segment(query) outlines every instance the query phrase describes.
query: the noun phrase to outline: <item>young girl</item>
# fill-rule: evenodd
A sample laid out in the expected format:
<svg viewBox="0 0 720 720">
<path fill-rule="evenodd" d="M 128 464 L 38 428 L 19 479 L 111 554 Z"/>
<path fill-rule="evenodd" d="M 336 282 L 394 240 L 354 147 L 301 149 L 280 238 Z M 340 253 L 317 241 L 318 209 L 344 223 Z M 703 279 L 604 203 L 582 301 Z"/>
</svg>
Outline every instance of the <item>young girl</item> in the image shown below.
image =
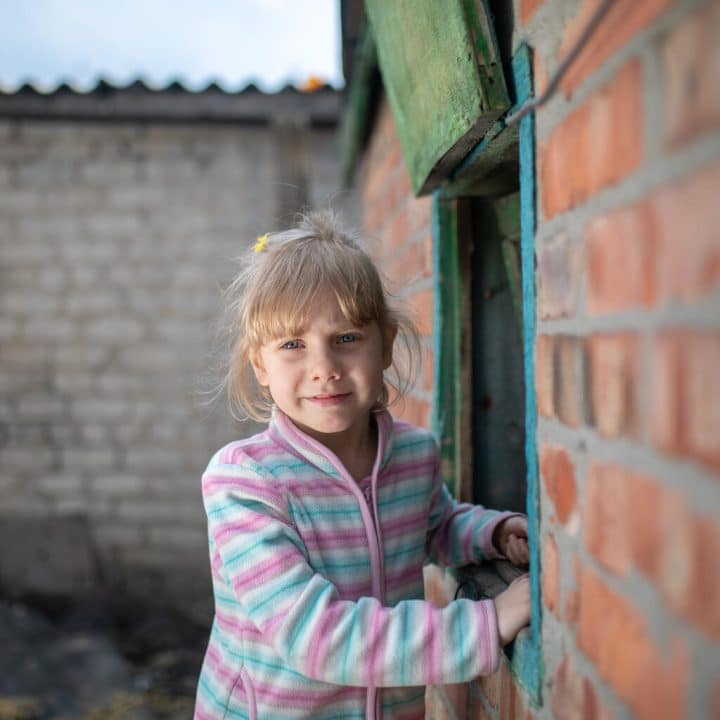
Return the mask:
<svg viewBox="0 0 720 720">
<path fill-rule="evenodd" d="M 463 682 L 496 670 L 500 650 L 529 620 L 529 585 L 525 575 L 494 600 L 457 599 L 442 610 L 423 600 L 423 566 L 428 560 L 454 566 L 505 556 L 517 564 L 528 563 L 526 518 L 453 501 L 442 481 L 436 444 L 429 432 L 393 419 L 387 409 L 395 346 L 412 341 L 414 328 L 390 306 L 375 266 L 351 236 L 340 228 L 332 212 L 307 216 L 296 229 L 259 238 L 241 275 L 231 287 L 236 331 L 227 383 L 230 399 L 252 417 L 270 419 L 266 431 L 226 446 L 212 458 L 201 482 L 207 515 L 216 613 L 197 691 L 195 720 L 256 719 L 424 718 L 424 684 Z M 392 391 L 400 396 L 406 385 L 395 382 Z"/>
</svg>

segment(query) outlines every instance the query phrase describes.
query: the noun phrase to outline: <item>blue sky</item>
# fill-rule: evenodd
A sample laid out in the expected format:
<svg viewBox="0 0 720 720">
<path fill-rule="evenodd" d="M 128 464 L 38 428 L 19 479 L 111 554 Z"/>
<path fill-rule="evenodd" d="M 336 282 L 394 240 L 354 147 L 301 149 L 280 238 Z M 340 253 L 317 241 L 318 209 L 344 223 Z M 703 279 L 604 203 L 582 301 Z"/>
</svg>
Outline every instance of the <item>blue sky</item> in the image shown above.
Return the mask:
<svg viewBox="0 0 720 720">
<path fill-rule="evenodd" d="M 139 77 L 156 88 L 178 79 L 191 89 L 199 89 L 214 80 L 227 90 L 239 90 L 252 80 L 266 91 L 275 91 L 287 83 L 297 84 L 315 75 L 338 87 L 342 85 L 339 39 L 339 0 L 119 0 L 0 0 L 3 21 L 0 25 L 0 87 L 10 91 L 27 81 L 46 91 L 65 81 L 82 90 L 91 88 L 100 76 L 116 84 L 125 84 Z"/>
</svg>

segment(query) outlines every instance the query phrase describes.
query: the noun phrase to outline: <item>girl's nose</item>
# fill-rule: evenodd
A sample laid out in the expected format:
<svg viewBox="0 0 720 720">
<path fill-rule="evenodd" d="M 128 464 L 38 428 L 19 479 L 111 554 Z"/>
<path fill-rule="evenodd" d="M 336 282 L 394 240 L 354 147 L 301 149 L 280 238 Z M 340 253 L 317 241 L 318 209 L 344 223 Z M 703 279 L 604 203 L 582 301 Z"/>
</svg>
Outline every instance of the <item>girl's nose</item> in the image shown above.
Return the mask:
<svg viewBox="0 0 720 720">
<path fill-rule="evenodd" d="M 340 375 L 340 369 L 336 358 L 330 349 L 324 348 L 318 348 L 313 354 L 310 368 L 310 372 L 313 379 L 323 381 L 330 379 L 339 379 Z"/>
</svg>

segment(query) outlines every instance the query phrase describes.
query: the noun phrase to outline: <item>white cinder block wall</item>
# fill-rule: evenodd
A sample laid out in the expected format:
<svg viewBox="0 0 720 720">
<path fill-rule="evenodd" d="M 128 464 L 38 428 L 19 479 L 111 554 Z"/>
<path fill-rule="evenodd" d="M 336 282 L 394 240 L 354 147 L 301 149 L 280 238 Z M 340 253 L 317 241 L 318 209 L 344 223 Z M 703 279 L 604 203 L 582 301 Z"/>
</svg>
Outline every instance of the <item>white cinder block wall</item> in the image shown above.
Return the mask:
<svg viewBox="0 0 720 720">
<path fill-rule="evenodd" d="M 294 163 L 286 163 L 273 127 L 127 121 L 112 123 L 0 118 L 0 514 L 50 515 L 76 513 L 87 516 L 104 578 L 133 591 L 167 599 L 203 618 L 211 606 L 205 523 L 198 478 L 212 453 L 224 443 L 254 430 L 231 421 L 222 401 L 204 408 L 198 395 L 209 366 L 209 352 L 222 307 L 221 290 L 234 273 L 231 259 L 260 233 L 278 227 L 278 218 L 292 208 L 278 206 L 282 184 L 297 180 L 299 151 L 309 202 L 321 205 L 337 191 L 335 129 L 300 128 L 293 136 Z"/>
</svg>

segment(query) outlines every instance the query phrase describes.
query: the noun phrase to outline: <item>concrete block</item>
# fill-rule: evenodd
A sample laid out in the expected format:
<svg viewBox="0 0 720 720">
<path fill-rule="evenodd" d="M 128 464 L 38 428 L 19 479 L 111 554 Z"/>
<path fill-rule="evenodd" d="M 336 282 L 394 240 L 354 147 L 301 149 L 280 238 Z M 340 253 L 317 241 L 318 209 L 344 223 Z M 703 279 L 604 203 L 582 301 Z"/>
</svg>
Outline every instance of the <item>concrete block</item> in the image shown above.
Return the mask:
<svg viewBox="0 0 720 720">
<path fill-rule="evenodd" d="M 71 345 L 57 347 L 54 352 L 54 362 L 56 366 L 63 368 L 71 368 L 78 371 L 87 370 L 94 370 L 107 365 L 111 352 L 109 348 L 101 347 L 93 344 L 83 345 L 75 343 Z"/>
<path fill-rule="evenodd" d="M 6 472 L 16 471 L 25 474 L 31 473 L 37 476 L 52 469 L 55 464 L 55 453 L 50 449 L 46 447 L 24 447 L 6 446 L 0 450 L 0 466 Z M 5 500 L 2 505 L 5 506 Z"/>
<path fill-rule="evenodd" d="M 31 286 L 26 289 L 7 290 L 3 295 L 2 309 L 3 315 L 9 315 L 19 318 L 36 316 L 45 317 L 60 314 L 59 299 L 56 294 L 36 292 Z"/>
<path fill-rule="evenodd" d="M 43 475 L 37 478 L 35 484 L 38 490 L 55 496 L 62 495 L 78 496 L 82 491 L 82 479 L 80 474 L 74 473 L 59 473 L 52 472 Z"/>
<path fill-rule="evenodd" d="M 77 472 L 90 471 L 95 472 L 106 471 L 114 469 L 116 465 L 116 454 L 114 450 L 102 448 L 90 448 L 66 447 L 61 450 L 62 465 L 65 470 L 69 472 Z"/>
<path fill-rule="evenodd" d="M 128 400 L 115 398 L 102 398 L 94 396 L 86 398 L 71 399 L 72 413 L 74 418 L 78 421 L 86 423 L 125 420 L 132 418 L 135 414 L 134 402 Z"/>
<path fill-rule="evenodd" d="M 135 496 L 141 493 L 145 488 L 145 483 L 142 477 L 136 474 L 124 474 L 112 473 L 94 477 L 91 482 L 91 492 L 97 495 L 101 495 L 113 497 L 121 496 L 126 497 Z"/>
<path fill-rule="evenodd" d="M 84 327 L 84 336 L 90 340 L 100 342 L 105 342 L 114 345 L 125 345 L 139 341 L 145 335 L 145 328 L 143 323 L 131 317 L 116 316 L 88 322 Z"/>
<path fill-rule="evenodd" d="M 63 417 L 66 412 L 65 404 L 61 398 L 55 395 L 44 393 L 35 393 L 30 395 L 26 395 L 20 398 L 17 408 L 17 415 L 19 420 L 24 422 L 29 421 L 48 421 L 57 420 Z"/>
<path fill-rule="evenodd" d="M 86 371 L 81 370 L 75 371 L 58 369 L 52 378 L 52 385 L 58 392 L 68 396 L 76 396 L 82 393 L 91 393 L 95 388 L 95 377 Z"/>
<path fill-rule="evenodd" d="M 47 318 L 37 319 L 33 318 L 23 325 L 22 332 L 22 337 L 28 340 L 35 341 L 60 342 L 72 340 L 77 337 L 78 330 L 74 322 L 59 318 L 51 319 Z"/>
<path fill-rule="evenodd" d="M 84 317 L 94 315 L 104 315 L 117 311 L 120 304 L 120 300 L 117 293 L 111 290 L 95 289 L 87 289 L 81 292 L 75 292 L 66 296 L 64 300 L 64 311 L 73 316 L 79 316 Z"/>
<path fill-rule="evenodd" d="M 167 471 L 171 471 L 179 469 L 182 463 L 182 459 L 178 451 L 164 448 L 152 447 L 131 447 L 127 449 L 125 463 L 127 469 L 136 472 Z"/>
<path fill-rule="evenodd" d="M 57 517 L 27 516 L 20 517 L 3 515 L 0 519 L 0 580 L 4 593 L 18 599 L 29 596 L 71 596 L 85 592 L 97 584 L 98 576 L 90 528 L 87 518 L 79 516 Z"/>
</svg>

